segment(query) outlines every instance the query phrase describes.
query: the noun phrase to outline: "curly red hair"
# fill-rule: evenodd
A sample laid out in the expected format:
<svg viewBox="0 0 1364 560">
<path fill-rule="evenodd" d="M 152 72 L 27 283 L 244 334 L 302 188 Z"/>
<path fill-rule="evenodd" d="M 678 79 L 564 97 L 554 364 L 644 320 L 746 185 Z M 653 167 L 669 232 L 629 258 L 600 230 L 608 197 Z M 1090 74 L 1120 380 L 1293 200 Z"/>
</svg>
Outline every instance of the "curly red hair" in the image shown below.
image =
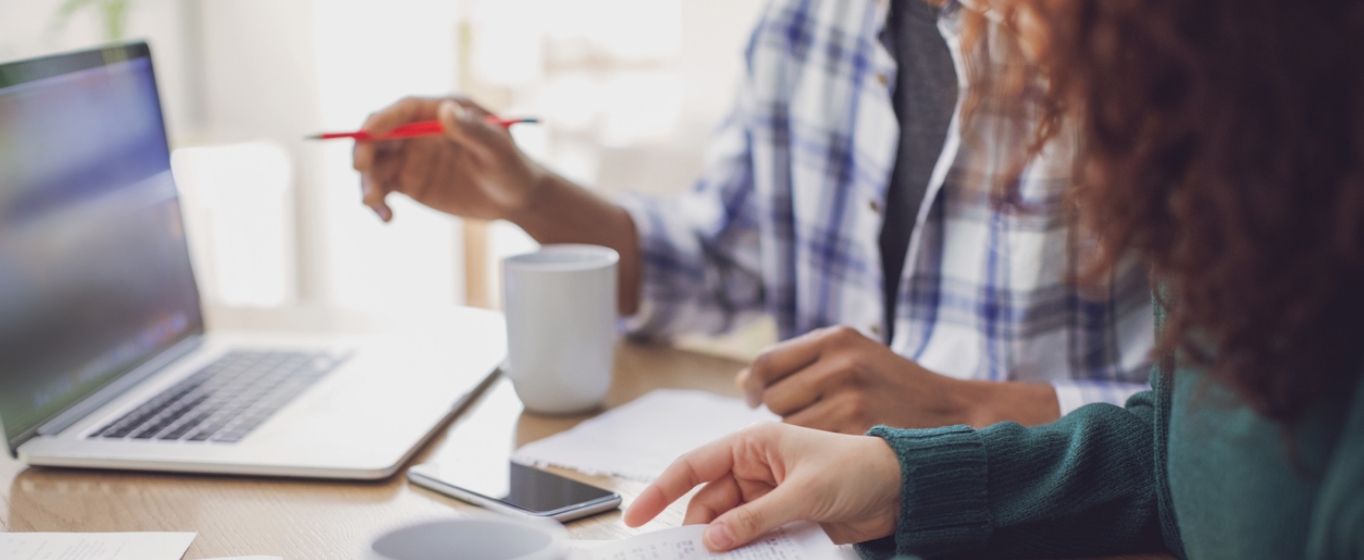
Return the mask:
<svg viewBox="0 0 1364 560">
<path fill-rule="evenodd" d="M 1169 313 L 1156 352 L 1206 367 L 1266 417 L 1288 423 L 1324 394 L 1354 384 L 1364 363 L 1364 2 L 1280 0 L 1054 0 L 994 3 L 1013 30 L 1034 25 L 1046 39 L 1031 61 L 1047 80 L 1043 135 L 1067 118 L 1079 125 L 1081 144 L 1074 195 L 1083 226 L 1095 234 L 1109 258 L 1134 253 L 1147 260 Z"/>
</svg>

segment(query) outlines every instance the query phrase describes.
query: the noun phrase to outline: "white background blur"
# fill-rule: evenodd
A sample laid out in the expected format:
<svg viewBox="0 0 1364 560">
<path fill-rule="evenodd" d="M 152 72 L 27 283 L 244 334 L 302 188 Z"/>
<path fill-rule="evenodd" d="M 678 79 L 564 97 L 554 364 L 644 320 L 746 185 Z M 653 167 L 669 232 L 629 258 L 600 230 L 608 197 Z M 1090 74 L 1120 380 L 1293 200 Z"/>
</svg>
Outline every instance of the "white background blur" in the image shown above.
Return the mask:
<svg viewBox="0 0 1364 560">
<path fill-rule="evenodd" d="M 705 141 L 726 114 L 741 70 L 742 50 L 764 0 L 130 0 L 126 38 L 147 40 L 152 45 L 199 280 L 210 310 L 308 308 L 391 312 L 466 304 L 465 230 L 460 221 L 394 196 L 395 222 L 385 226 L 359 202 L 358 177 L 350 168 L 349 142 L 305 143 L 301 137 L 318 131 L 357 129 L 367 114 L 405 95 L 465 92 L 494 111 L 511 116 L 540 116 L 544 125 L 516 127 L 515 135 L 524 150 L 564 175 L 607 196 L 630 189 L 665 195 L 689 188 L 700 172 Z M 59 26 L 56 13 L 65 0 L 0 0 L 0 62 L 100 45 L 105 35 L 96 9 L 86 9 Z M 490 261 L 535 245 L 512 225 L 495 223 L 489 234 Z"/>
</svg>

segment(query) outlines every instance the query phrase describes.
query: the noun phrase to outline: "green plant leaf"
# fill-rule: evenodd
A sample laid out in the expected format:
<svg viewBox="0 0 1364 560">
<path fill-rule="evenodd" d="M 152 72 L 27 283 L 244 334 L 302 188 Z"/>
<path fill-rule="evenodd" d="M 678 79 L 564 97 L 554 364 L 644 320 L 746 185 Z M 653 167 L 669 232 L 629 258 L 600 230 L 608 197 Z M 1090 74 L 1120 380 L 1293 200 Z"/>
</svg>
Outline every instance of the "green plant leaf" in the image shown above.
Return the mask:
<svg viewBox="0 0 1364 560">
<path fill-rule="evenodd" d="M 63 25 L 78 11 L 94 4 L 97 0 L 67 0 L 58 8 L 57 15 Z"/>
<path fill-rule="evenodd" d="M 53 22 L 53 31 L 58 31 L 64 28 L 73 16 L 77 13 L 88 8 L 94 8 L 97 12 L 104 30 L 106 40 L 114 41 L 122 38 L 124 32 L 130 0 L 66 0 L 58 9 Z"/>
</svg>

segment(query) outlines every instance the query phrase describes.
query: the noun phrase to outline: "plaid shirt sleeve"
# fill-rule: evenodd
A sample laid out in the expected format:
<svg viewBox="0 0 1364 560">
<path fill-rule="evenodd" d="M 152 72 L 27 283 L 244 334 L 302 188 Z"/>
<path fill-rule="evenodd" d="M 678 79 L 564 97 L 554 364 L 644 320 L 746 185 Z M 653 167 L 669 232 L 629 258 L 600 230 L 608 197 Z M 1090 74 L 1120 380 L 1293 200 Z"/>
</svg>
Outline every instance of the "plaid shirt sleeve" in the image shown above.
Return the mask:
<svg viewBox="0 0 1364 560">
<path fill-rule="evenodd" d="M 719 334 L 760 316 L 764 310 L 763 282 L 760 267 L 760 235 L 755 199 L 749 135 L 744 123 L 742 100 L 709 144 L 705 172 L 692 190 L 669 200 L 628 194 L 617 201 L 631 214 L 641 243 L 642 272 L 641 305 L 638 314 L 623 321 L 624 329 L 629 335 L 648 338 L 664 338 L 683 333 Z"/>
</svg>

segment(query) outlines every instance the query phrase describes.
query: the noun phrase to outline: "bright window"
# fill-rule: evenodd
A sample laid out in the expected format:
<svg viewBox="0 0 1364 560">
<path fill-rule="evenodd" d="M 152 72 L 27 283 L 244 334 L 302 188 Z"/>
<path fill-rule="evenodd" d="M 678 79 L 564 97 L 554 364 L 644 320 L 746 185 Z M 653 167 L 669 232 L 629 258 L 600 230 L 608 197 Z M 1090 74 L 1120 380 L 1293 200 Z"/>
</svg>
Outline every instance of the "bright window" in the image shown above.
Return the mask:
<svg viewBox="0 0 1364 560">
<path fill-rule="evenodd" d="M 688 188 L 700 172 L 703 144 L 728 109 L 740 71 L 743 46 L 763 0 L 133 0 L 127 18 L 128 38 L 146 38 L 152 45 L 187 212 L 195 257 L 208 303 L 224 307 L 306 306 L 367 311 L 438 307 L 466 301 L 465 225 L 458 219 L 430 211 L 398 195 L 390 199 L 397 219 L 384 225 L 360 201 L 358 176 L 351 169 L 349 143 L 305 143 L 304 134 L 359 127 L 367 114 L 406 95 L 464 92 L 495 112 L 543 117 L 544 125 L 513 130 L 522 149 L 559 172 L 608 196 L 626 190 L 666 194 Z M 52 19 L 65 0 L 28 0 L 7 5 L 0 21 L 0 59 L 12 59 L 94 46 L 104 40 L 97 10 L 81 12 L 60 27 Z M 479 281 L 496 291 L 496 258 L 534 248 L 534 242 L 510 224 L 493 224 L 490 229 Z"/>
</svg>

